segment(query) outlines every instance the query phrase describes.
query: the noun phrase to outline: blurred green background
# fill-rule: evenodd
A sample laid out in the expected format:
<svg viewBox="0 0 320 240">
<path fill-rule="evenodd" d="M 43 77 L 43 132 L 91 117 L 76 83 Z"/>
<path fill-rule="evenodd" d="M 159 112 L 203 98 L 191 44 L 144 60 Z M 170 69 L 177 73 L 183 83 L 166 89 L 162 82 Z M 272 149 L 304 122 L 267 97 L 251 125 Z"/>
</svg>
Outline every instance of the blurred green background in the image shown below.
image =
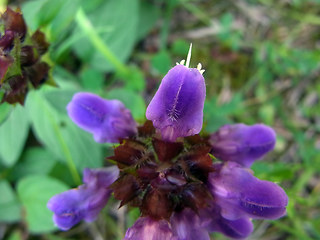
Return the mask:
<svg viewBox="0 0 320 240">
<path fill-rule="evenodd" d="M 52 195 L 79 185 L 82 171 L 85 167 L 99 167 L 103 165 L 105 157 L 112 154 L 112 146 L 108 144 L 96 144 L 91 135 L 79 129 L 68 118 L 65 107 L 75 92 L 89 91 L 110 99 L 115 98 L 124 102 L 139 123 L 144 122 L 146 106 L 151 99 L 164 75 L 176 62 L 186 58 L 189 44 L 193 43 L 191 66 L 195 67 L 200 61 L 205 71 L 207 94 L 204 113 L 204 131 L 211 132 L 228 123 L 242 122 L 248 124 L 260 122 L 273 126 L 277 133 L 276 149 L 261 161 L 254 162 L 253 169 L 258 178 L 277 182 L 285 189 L 289 197 L 288 215 L 277 221 L 254 221 L 255 230 L 249 239 L 320 239 L 320 27 L 320 0 L 108 0 L 58 0 L 12 1 L 0 0 L 0 11 L 3 12 L 8 4 L 14 9 L 20 7 L 29 28 L 29 35 L 39 28 L 46 34 L 51 48 L 44 58 L 52 67 L 51 76 L 59 87 L 44 86 L 38 91 L 29 91 L 24 107 L 0 104 L 0 239 L 14 240 L 31 239 L 60 240 L 71 239 L 120 240 L 138 216 L 138 211 L 124 208 L 117 210 L 119 203 L 112 198 L 97 221 L 91 224 L 82 223 L 67 232 L 60 232 L 54 226 L 51 219 L 52 214 L 46 207 L 46 203 Z M 211 239 L 227 239 L 220 234 L 213 234 Z"/>
</svg>

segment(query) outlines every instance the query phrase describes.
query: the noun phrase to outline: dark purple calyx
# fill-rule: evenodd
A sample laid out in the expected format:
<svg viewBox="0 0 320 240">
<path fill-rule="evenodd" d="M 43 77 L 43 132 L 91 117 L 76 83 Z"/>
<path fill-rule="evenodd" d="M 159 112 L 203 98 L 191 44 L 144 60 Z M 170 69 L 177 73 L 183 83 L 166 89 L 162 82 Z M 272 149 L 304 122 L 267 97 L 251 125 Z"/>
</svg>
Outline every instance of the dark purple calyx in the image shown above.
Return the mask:
<svg viewBox="0 0 320 240">
<path fill-rule="evenodd" d="M 131 206 L 139 207 L 143 216 L 147 216 L 153 219 L 170 219 L 173 212 L 179 212 L 188 207 L 192 209 L 196 212 L 201 208 L 206 207 L 212 198 L 206 186 L 208 179 L 208 175 L 212 170 L 212 160 L 209 154 L 210 146 L 206 138 L 201 137 L 198 135 L 186 138 L 178 142 L 169 142 L 163 141 L 159 135 L 155 134 L 151 121 L 147 121 L 144 125 L 138 129 L 138 134 L 134 137 L 123 140 L 121 144 L 114 149 L 114 156 L 107 158 L 117 162 L 120 172 L 120 176 L 111 187 L 113 189 L 115 198 L 121 201 L 121 205 L 128 204 Z"/>
<path fill-rule="evenodd" d="M 30 88 L 38 88 L 46 82 L 49 83 L 50 74 L 49 73 L 50 68 L 48 64 L 41 60 L 42 55 L 48 50 L 49 45 L 45 39 L 45 35 L 38 30 L 31 35 L 28 34 L 26 24 L 19 9 L 17 11 L 7 8 L 5 12 L 0 17 L 0 29 L 4 30 L 0 34 L 0 91 L 2 95 L 1 103 L 6 102 L 12 104 L 19 103 L 23 105 L 27 93 Z M 50 85 L 55 85 L 51 81 Z"/>
</svg>

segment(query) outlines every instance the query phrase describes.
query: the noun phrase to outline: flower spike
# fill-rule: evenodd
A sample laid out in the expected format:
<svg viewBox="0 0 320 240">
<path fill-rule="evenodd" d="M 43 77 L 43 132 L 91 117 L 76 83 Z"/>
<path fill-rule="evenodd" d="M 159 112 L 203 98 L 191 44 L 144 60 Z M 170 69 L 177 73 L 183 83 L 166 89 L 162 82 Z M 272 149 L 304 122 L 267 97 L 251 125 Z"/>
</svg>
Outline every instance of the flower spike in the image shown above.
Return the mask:
<svg viewBox="0 0 320 240">
<path fill-rule="evenodd" d="M 141 215 L 133 225 L 127 230 L 123 240 L 210 240 L 210 232 L 220 232 L 231 238 L 243 239 L 249 236 L 253 230 L 252 219 L 276 219 L 285 216 L 288 198 L 284 190 L 277 184 L 256 178 L 248 167 L 255 161 L 274 148 L 276 135 L 273 129 L 262 124 L 250 126 L 243 124 L 225 125 L 210 136 L 198 134 L 202 127 L 203 109 L 206 92 L 201 62 L 194 68 L 189 68 L 192 48 L 191 44 L 186 61 L 183 60 L 170 70 L 163 79 L 154 97 L 147 108 L 146 116 L 149 120 L 137 128 L 129 110 L 118 100 L 106 100 L 90 93 L 77 93 L 67 107 L 70 118 L 80 127 L 92 133 L 97 142 L 120 142 L 114 148 L 114 155 L 106 158 L 118 166 L 98 169 L 84 169 L 83 185 L 52 197 L 47 206 L 54 214 L 53 220 L 60 229 L 67 230 L 82 220 L 89 222 L 94 220 L 107 202 L 111 194 L 120 202 L 120 206 L 138 207 Z"/>
</svg>

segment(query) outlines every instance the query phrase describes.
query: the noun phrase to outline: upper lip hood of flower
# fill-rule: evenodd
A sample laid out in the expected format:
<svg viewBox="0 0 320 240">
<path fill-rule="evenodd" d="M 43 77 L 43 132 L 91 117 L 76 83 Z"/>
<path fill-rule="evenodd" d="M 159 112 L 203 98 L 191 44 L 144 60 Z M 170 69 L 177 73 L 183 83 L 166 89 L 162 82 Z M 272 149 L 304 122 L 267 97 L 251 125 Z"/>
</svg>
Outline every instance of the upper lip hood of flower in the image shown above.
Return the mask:
<svg viewBox="0 0 320 240">
<path fill-rule="evenodd" d="M 158 90 L 148 106 L 146 113 L 146 117 L 153 122 L 154 127 L 160 130 L 163 139 L 169 141 L 174 141 L 179 137 L 185 137 L 197 134 L 201 131 L 203 120 L 203 110 L 206 93 L 205 81 L 202 75 L 201 64 L 198 64 L 198 68 L 189 68 L 189 64 L 191 55 L 191 46 L 188 54 L 186 66 L 183 65 L 184 61 L 171 69 L 162 80 Z"/>
<path fill-rule="evenodd" d="M 197 134 L 202 130 L 203 116 L 203 111 L 205 96 L 205 84 L 203 76 L 197 68 L 190 69 L 182 65 L 177 65 L 169 71 L 161 83 L 159 89 L 150 103 L 147 109 L 146 114 L 147 119 L 153 121 L 153 125 L 160 130 L 163 139 L 169 141 L 174 141 L 179 137 L 184 137 Z"/>
</svg>

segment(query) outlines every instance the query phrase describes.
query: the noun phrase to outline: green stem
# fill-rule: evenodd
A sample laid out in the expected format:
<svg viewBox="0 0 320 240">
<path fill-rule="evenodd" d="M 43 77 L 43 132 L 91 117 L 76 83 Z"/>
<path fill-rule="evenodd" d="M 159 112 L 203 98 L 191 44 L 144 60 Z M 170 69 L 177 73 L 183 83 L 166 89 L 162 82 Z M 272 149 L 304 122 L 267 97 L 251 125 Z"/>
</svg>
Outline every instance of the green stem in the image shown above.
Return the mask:
<svg viewBox="0 0 320 240">
<path fill-rule="evenodd" d="M 81 179 L 79 175 L 76 167 L 72 158 L 72 156 L 67 145 L 66 144 L 64 139 L 60 131 L 58 126 L 55 124 L 53 124 L 54 128 L 54 130 L 58 138 L 58 140 L 62 148 L 63 153 L 64 153 L 67 164 L 70 171 L 73 179 L 76 184 L 79 185 L 81 184 Z"/>
<path fill-rule="evenodd" d="M 104 42 L 98 34 L 94 27 L 92 25 L 90 21 L 87 17 L 85 13 L 82 8 L 79 8 L 79 9 L 76 14 L 75 19 L 80 28 L 82 29 L 89 39 L 93 45 L 105 58 L 108 61 L 116 68 L 116 71 L 122 75 L 127 75 L 129 71 L 127 67 L 114 55 L 110 49 Z"/>
<path fill-rule="evenodd" d="M 291 191 L 295 192 L 299 192 L 303 189 L 304 189 L 306 184 L 307 184 L 314 174 L 315 172 L 314 168 L 308 167 L 298 179 L 294 186 L 292 187 Z"/>
<path fill-rule="evenodd" d="M 68 147 L 63 137 L 58 125 L 55 121 L 54 119 L 55 119 L 51 112 L 43 102 L 43 100 L 38 94 L 35 96 L 39 97 L 38 102 L 45 105 L 44 106 L 43 108 L 46 112 L 47 111 L 48 116 L 52 116 L 48 119 L 50 120 L 53 127 L 53 129 L 57 137 L 59 143 L 61 147 L 67 163 L 67 165 L 69 169 L 75 184 L 80 185 L 81 183 L 81 179 L 78 172 L 75 164 L 74 163 L 72 156 Z"/>
<path fill-rule="evenodd" d="M 294 228 L 286 225 L 281 222 L 277 221 L 272 221 L 273 225 L 274 225 L 280 229 L 289 233 L 293 235 L 298 237 L 300 239 L 306 239 L 310 240 L 310 238 L 304 234 L 302 234 Z"/>
</svg>

